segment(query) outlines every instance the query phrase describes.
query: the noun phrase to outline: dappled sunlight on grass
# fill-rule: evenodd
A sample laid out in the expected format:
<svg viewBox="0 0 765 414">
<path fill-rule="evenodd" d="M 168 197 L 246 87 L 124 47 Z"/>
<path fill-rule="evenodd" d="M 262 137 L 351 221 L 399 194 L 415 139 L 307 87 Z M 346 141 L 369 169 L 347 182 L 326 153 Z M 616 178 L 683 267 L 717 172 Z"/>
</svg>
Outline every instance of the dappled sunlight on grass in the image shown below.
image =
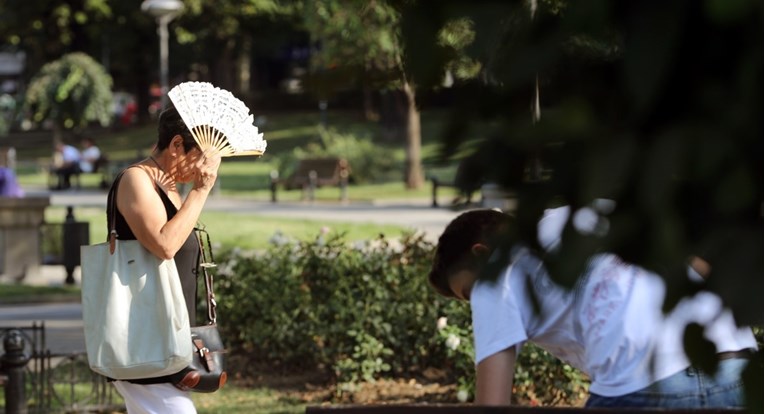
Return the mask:
<svg viewBox="0 0 765 414">
<path fill-rule="evenodd" d="M 319 221 L 256 216 L 251 214 L 233 213 L 204 212 L 200 219 L 207 227 L 213 241 L 218 242 L 227 247 L 252 248 L 265 248 L 275 233 L 279 232 L 291 238 L 299 240 L 309 240 L 314 239 L 319 235 L 323 228 L 332 232 L 345 233 L 348 240 L 367 240 L 376 238 L 381 234 L 392 237 L 398 237 L 406 230 L 399 226 L 368 223 L 340 223 Z"/>
</svg>

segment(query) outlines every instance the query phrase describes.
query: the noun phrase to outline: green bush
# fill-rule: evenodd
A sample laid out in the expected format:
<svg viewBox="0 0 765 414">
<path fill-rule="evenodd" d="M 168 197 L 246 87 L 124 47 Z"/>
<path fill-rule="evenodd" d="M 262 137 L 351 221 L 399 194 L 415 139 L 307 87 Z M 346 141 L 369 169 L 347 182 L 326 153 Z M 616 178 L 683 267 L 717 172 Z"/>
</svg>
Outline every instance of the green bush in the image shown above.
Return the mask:
<svg viewBox="0 0 765 414">
<path fill-rule="evenodd" d="M 296 148 L 291 152 L 283 154 L 277 158 L 277 166 L 280 176 L 286 178 L 293 173 L 298 160 L 308 158 L 335 157 L 343 158 L 348 161 L 351 169 L 350 174 L 350 180 L 354 183 L 365 183 L 386 180 L 393 172 L 400 171 L 393 157 L 374 143 L 370 137 L 357 137 L 352 134 L 342 134 L 331 128 L 317 127 L 318 141 Z"/>
<path fill-rule="evenodd" d="M 269 248 L 259 252 L 235 250 L 220 253 L 218 276 L 219 324 L 233 351 L 248 357 L 253 365 L 292 370 L 322 370 L 337 381 L 339 394 L 353 390 L 356 383 L 386 377 L 419 377 L 427 368 L 436 368 L 444 372 L 445 380 L 457 383 L 466 401 L 472 393 L 474 370 L 469 306 L 465 303 L 441 298 L 428 286 L 427 277 L 434 246 L 419 235 L 408 235 L 399 240 L 380 238 L 368 242 L 347 243 L 342 235 L 323 232 L 311 241 L 293 241 L 279 234 L 273 237 Z M 524 395 L 517 401 L 546 403 L 574 401 L 585 388 L 580 374 L 538 349 L 528 347 L 534 354 L 521 353 L 515 389 Z M 437 322 L 442 317 L 449 321 L 446 329 Z M 459 338 L 456 344 L 454 339 L 448 340 L 449 333 Z"/>
<path fill-rule="evenodd" d="M 96 121 L 106 127 L 111 121 L 112 89 L 112 79 L 102 65 L 86 54 L 78 52 L 67 54 L 56 60 L 44 65 L 32 79 L 27 89 L 25 99 L 25 109 L 33 112 L 33 121 L 39 123 L 46 119 L 52 119 L 57 126 L 67 129 L 86 126 L 88 122 Z"/>
</svg>

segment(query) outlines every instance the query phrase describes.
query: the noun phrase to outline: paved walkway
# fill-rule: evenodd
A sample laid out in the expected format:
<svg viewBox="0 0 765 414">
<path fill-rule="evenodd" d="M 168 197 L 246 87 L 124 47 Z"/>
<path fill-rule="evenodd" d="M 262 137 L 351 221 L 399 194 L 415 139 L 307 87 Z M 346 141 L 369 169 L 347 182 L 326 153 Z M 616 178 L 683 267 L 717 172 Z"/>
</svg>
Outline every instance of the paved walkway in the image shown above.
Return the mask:
<svg viewBox="0 0 765 414">
<path fill-rule="evenodd" d="M 5 306 L 0 306 L 0 329 L 16 327 L 25 328 L 31 327 L 33 322 L 45 322 L 45 339 L 46 349 L 55 354 L 62 354 L 79 353 L 85 351 L 85 343 L 83 333 L 82 310 L 81 303 L 49 303 L 47 304 L 29 304 Z"/>
</svg>

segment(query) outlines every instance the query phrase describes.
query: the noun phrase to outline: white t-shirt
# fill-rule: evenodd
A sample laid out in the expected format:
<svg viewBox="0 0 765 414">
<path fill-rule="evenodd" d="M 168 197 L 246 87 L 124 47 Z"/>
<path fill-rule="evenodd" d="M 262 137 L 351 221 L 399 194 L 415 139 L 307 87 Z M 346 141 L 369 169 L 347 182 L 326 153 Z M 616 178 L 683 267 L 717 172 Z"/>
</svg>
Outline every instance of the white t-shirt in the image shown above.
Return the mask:
<svg viewBox="0 0 765 414">
<path fill-rule="evenodd" d="M 666 289 L 662 278 L 637 266 L 622 262 L 617 256 L 610 254 L 597 255 L 591 259 L 585 278 L 577 289 L 569 291 L 555 284 L 549 277 L 540 260 L 522 247 L 513 251 L 511 264 L 499 277 L 496 282 L 478 281 L 470 294 L 477 362 L 514 345 L 518 352 L 525 341 L 531 341 L 588 374 L 592 380 L 590 392 L 605 396 L 619 396 L 640 390 L 689 366 L 682 345 L 683 329 L 689 322 L 696 322 L 705 326 L 705 336 L 716 344 L 718 353 L 757 347 L 751 329 L 735 327 L 730 311 L 723 310 L 719 297 L 707 291 L 683 300 L 665 317 L 661 311 Z M 553 249 L 569 214 L 567 207 L 547 212 L 540 224 L 540 240 L 543 246 Z"/>
<path fill-rule="evenodd" d="M 529 340 L 549 351 L 559 358 L 584 371 L 585 365 L 583 344 L 575 335 L 573 327 L 573 293 L 551 282 L 540 260 L 530 254 L 528 250 L 520 248 L 512 253 L 512 264 L 494 281 L 478 281 L 472 289 L 470 295 L 476 356 L 476 365 L 485 358 L 515 345 L 518 354 L 525 341 Z M 534 298 L 538 299 L 539 313 L 535 312 Z"/>
<path fill-rule="evenodd" d="M 82 157 L 80 163 L 80 169 L 84 172 L 88 173 L 93 171 L 95 161 L 101 156 L 99 148 L 94 145 L 85 149 L 82 153 Z"/>
<path fill-rule="evenodd" d="M 64 145 L 62 149 L 61 156 L 62 162 L 67 163 L 78 163 L 80 160 L 80 152 L 74 146 L 68 145 Z"/>
</svg>

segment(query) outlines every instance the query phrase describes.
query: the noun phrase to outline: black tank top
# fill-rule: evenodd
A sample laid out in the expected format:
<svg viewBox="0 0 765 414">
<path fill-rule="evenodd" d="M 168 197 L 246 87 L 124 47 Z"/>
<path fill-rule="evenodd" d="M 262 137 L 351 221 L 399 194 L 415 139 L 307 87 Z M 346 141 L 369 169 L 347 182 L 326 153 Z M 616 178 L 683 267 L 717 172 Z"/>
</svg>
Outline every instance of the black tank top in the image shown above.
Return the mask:
<svg viewBox="0 0 765 414">
<path fill-rule="evenodd" d="M 196 279 L 200 252 L 200 247 L 195 232 L 192 231 L 174 257 L 178 271 L 188 312 L 190 325 L 195 327 L 196 323 L 196 305 L 197 283 Z M 128 225 L 124 217 L 117 207 L 116 214 L 115 229 L 117 233 L 117 238 L 121 240 L 136 240 L 136 237 Z M 168 222 L 174 217 L 178 210 L 168 196 L 156 182 L 154 186 L 160 197 L 164 205 Z M 111 205 L 117 184 L 122 177 L 120 175 L 113 185 L 108 195 L 107 205 Z M 111 223 L 111 217 L 107 208 L 107 223 Z"/>
</svg>

